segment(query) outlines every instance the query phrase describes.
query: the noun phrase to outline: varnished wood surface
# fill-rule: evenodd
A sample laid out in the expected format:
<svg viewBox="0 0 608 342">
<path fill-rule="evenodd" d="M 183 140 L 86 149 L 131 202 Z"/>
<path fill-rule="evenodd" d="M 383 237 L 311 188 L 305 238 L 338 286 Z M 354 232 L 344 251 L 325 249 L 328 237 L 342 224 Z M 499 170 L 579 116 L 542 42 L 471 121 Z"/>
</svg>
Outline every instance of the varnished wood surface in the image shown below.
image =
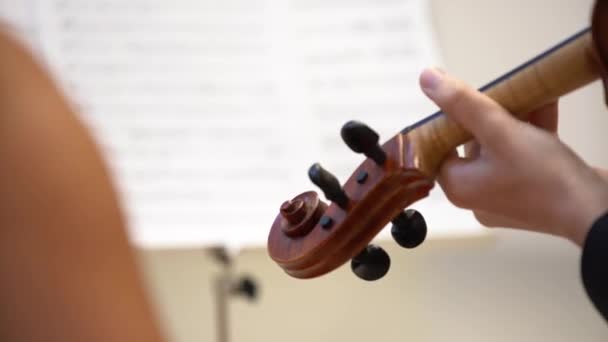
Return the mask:
<svg viewBox="0 0 608 342">
<path fill-rule="evenodd" d="M 485 93 L 509 111 L 521 119 L 525 119 L 526 115 L 533 110 L 541 107 L 572 91 L 599 79 L 600 75 L 600 69 L 595 56 L 591 33 L 586 33 L 574 41 L 548 56 L 516 73 L 510 77 L 489 88 Z M 442 115 L 407 133 L 412 141 L 416 141 L 417 154 L 421 156 L 421 171 L 430 177 L 434 177 L 439 164 L 453 149 L 471 139 L 471 135 L 455 122 L 446 116 Z"/>
<path fill-rule="evenodd" d="M 295 238 L 284 233 L 285 227 L 289 225 L 286 218 L 279 214 L 275 220 L 268 239 L 268 250 L 271 257 L 292 276 L 299 278 L 309 278 L 324 274 L 338 267 L 350 259 L 366 246 L 373 237 L 403 208 L 426 195 L 433 186 L 433 181 L 419 172 L 418 158 L 414 155 L 407 136 L 399 135 L 384 144 L 383 148 L 387 153 L 387 160 L 382 168 L 369 159 L 362 163 L 344 185 L 344 189 L 350 200 L 346 211 L 333 204 L 329 206 L 325 212 L 334 222 L 330 228 L 323 228 L 317 223 L 307 235 Z M 356 179 L 360 171 L 365 171 L 369 174 L 364 184 L 359 184 Z"/>
<path fill-rule="evenodd" d="M 271 257 L 290 275 L 299 278 L 309 278 L 324 274 L 342 265 L 364 248 L 382 228 L 405 207 L 427 195 L 433 184 L 438 167 L 445 157 L 458 146 L 470 140 L 472 136 L 442 112 L 425 120 L 414 128 L 398 134 L 382 146 L 388 157 L 384 167 L 379 167 L 367 158 L 355 171 L 343 187 L 351 200 L 348 207 L 344 210 L 331 203 L 324 213 L 335 221 L 331 228 L 323 228 L 317 223 L 307 235 L 295 237 L 285 234 L 286 218 L 279 214 L 272 226 L 268 241 L 268 250 Z M 518 118 L 525 119 L 529 112 L 551 102 L 568 93 L 598 79 L 602 74 L 602 61 L 595 48 L 591 33 L 587 30 L 580 33 L 505 76 L 484 89 L 485 93 Z M 356 177 L 364 169 L 370 174 L 366 184 L 357 184 Z"/>
</svg>

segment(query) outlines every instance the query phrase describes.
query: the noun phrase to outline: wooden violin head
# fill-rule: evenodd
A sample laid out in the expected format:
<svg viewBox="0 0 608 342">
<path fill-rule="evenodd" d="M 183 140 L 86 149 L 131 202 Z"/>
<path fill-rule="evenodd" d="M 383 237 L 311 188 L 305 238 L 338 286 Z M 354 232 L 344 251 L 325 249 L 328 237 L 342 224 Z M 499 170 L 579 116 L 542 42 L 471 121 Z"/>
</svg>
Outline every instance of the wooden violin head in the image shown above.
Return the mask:
<svg viewBox="0 0 608 342">
<path fill-rule="evenodd" d="M 342 188 L 348 199 L 348 205 L 344 209 L 335 203 L 328 205 L 321 201 L 315 192 L 305 192 L 282 204 L 280 210 L 272 226 L 268 240 L 268 250 L 271 257 L 277 263 L 290 275 L 297 278 L 309 278 L 322 275 L 342 265 L 362 251 L 380 230 L 410 204 L 426 196 L 434 184 L 433 178 L 420 171 L 421 157 L 414 141 L 409 141 L 409 134 L 398 134 L 382 146 L 382 150 L 387 154 L 383 165 L 378 165 L 373 159 L 366 159 L 355 171 Z"/>
<path fill-rule="evenodd" d="M 355 122 L 348 122 L 342 130 L 343 141 L 355 152 L 365 154 L 367 159 L 356 168 L 343 187 L 333 176 L 316 164 L 309 172 L 312 181 L 321 188 L 332 204 L 327 205 L 313 192 L 306 192 L 284 203 L 271 228 L 268 240 L 268 253 L 289 275 L 299 278 L 309 278 L 322 275 L 333 270 L 361 253 L 386 224 L 393 221 L 396 227 L 415 226 L 404 222 L 402 210 L 414 202 L 426 196 L 433 187 L 436 173 L 443 160 L 458 146 L 470 140 L 472 135 L 440 111 L 400 132 L 381 147 L 378 143 L 378 136 L 365 125 Z M 530 112 L 602 77 L 607 90 L 608 81 L 608 0 L 596 1 L 591 29 L 584 29 L 479 89 L 519 119 L 525 119 Z M 426 225 L 409 242 L 403 234 L 397 234 L 400 245 L 417 246 L 426 235 Z M 382 267 L 365 273 L 363 279 L 374 278 L 386 272 L 389 263 L 383 261 Z"/>
</svg>

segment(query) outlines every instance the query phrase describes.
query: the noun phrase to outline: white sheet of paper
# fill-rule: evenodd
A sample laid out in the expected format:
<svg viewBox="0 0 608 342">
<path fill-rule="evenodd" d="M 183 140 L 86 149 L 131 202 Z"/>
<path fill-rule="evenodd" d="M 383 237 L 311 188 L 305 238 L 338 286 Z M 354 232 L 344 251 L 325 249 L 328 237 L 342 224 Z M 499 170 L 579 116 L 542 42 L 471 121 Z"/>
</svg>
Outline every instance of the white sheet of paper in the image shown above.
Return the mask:
<svg viewBox="0 0 608 342">
<path fill-rule="evenodd" d="M 0 13 L 17 27 L 19 32 L 49 65 L 104 148 L 122 195 L 134 243 L 146 247 L 185 247 L 221 244 L 232 246 L 263 245 L 281 202 L 314 186 L 307 179 L 307 168 L 317 160 L 343 181 L 363 158 L 350 151 L 339 138 L 340 125 L 351 119 L 363 120 L 380 133 L 384 141 L 399 130 L 434 111 L 434 106 L 421 94 L 416 77 L 424 66 L 439 64 L 425 0 L 234 0 L 212 1 L 188 0 L 0 0 Z M 430 197 L 414 205 L 427 218 L 430 236 L 481 231 L 471 214 L 451 206 L 437 187 Z"/>
</svg>

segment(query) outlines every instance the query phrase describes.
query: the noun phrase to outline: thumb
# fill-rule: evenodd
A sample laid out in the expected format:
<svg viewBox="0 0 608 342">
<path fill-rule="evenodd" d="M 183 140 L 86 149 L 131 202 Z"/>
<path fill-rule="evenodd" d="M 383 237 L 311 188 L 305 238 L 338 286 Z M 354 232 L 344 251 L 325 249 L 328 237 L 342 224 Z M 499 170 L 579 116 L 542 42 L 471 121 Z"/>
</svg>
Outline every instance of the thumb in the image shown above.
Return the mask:
<svg viewBox="0 0 608 342">
<path fill-rule="evenodd" d="M 494 145 L 503 143 L 518 121 L 497 103 L 486 95 L 437 69 L 425 69 L 420 76 L 420 85 L 423 91 L 431 100 L 437 104 L 446 115 L 458 123 L 466 130 L 470 132 L 481 144 L 490 148 Z"/>
</svg>

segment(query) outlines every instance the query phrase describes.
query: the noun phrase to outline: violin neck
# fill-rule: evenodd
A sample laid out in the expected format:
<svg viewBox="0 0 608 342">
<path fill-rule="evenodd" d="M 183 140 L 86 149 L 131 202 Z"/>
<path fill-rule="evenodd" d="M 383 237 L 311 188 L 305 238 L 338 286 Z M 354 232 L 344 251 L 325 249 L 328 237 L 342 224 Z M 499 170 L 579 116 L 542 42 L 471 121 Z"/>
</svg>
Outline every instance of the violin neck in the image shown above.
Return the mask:
<svg viewBox="0 0 608 342">
<path fill-rule="evenodd" d="M 585 29 L 483 87 L 479 89 L 493 99 L 518 118 L 525 120 L 530 112 L 556 100 L 560 97 L 588 84 L 600 78 L 600 69 L 594 47 L 590 30 Z M 458 146 L 470 140 L 473 137 L 458 124 L 441 112 L 438 112 L 405 129 L 400 133 L 408 135 L 408 140 L 415 142 L 418 154 L 421 158 L 419 169 L 430 177 L 434 177 L 437 169 L 443 159 Z"/>
</svg>

